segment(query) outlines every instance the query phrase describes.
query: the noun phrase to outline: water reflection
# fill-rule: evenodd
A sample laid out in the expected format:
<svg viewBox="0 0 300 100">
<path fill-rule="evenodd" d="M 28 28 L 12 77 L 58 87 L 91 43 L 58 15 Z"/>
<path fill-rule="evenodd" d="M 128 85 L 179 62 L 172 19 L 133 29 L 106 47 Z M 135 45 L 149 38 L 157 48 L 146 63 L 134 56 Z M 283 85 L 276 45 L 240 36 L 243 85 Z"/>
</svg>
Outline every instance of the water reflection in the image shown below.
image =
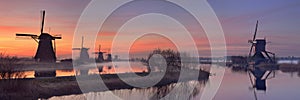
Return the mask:
<svg viewBox="0 0 300 100">
<path fill-rule="evenodd" d="M 56 70 L 57 76 L 57 77 L 60 76 L 72 76 L 76 75 L 76 73 L 75 75 L 76 71 L 72 69 L 66 69 L 64 70 Z"/>
<path fill-rule="evenodd" d="M 253 67 L 248 68 L 244 67 L 228 67 L 227 66 L 225 75 L 222 83 L 220 88 L 219 89 L 217 94 L 214 99 L 217 100 L 270 100 L 277 99 L 275 100 L 292 99 L 300 99 L 300 95 L 298 95 L 300 87 L 299 82 L 300 84 L 300 78 L 298 77 L 292 77 L 290 71 L 287 71 L 286 68 L 279 67 L 279 69 L 276 69 L 276 67 L 267 68 Z"/>
<path fill-rule="evenodd" d="M 154 87 L 146 88 L 141 89 L 141 88 L 126 89 L 109 91 L 103 92 L 99 92 L 87 93 L 83 95 L 75 95 L 69 96 L 55 97 L 49 99 L 51 100 L 61 99 L 68 100 L 81 100 L 85 98 L 89 100 L 181 100 L 192 99 L 196 99 L 196 97 L 200 95 L 205 84 L 205 81 L 190 81 L 188 82 L 176 83 L 167 85 L 167 86 Z"/>
<path fill-rule="evenodd" d="M 275 71 L 278 70 L 279 70 L 277 66 L 268 66 L 268 68 L 264 68 L 260 66 L 256 66 L 244 67 L 234 66 L 236 67 L 231 67 L 231 71 L 233 72 L 237 72 L 242 74 L 246 74 L 247 73 L 249 77 L 251 85 L 252 85 L 251 88 L 255 89 L 254 92 L 257 90 L 260 91 L 266 91 L 267 89 L 266 83 L 267 79 L 275 78 Z"/>
<path fill-rule="evenodd" d="M 291 68 L 285 67 L 278 70 L 269 70 L 257 67 L 247 69 L 243 67 L 226 67 L 226 71 L 224 79 L 218 92 L 214 99 L 217 100 L 248 100 L 259 99 L 263 100 L 282 99 L 300 99 L 300 94 L 299 96 L 300 88 L 300 75 L 299 70 L 295 67 Z M 153 87 L 141 89 L 139 88 L 129 89 L 125 89 L 103 92 L 99 92 L 89 93 L 85 94 L 91 99 L 112 100 L 110 99 L 139 100 L 143 100 L 147 99 L 152 100 L 162 99 L 173 100 L 180 100 L 185 98 L 198 100 L 201 96 L 202 89 L 205 85 L 203 81 L 189 81 L 191 82 L 178 83 L 160 87 Z M 90 69 L 83 71 L 78 69 L 60 70 L 56 70 L 56 76 L 69 76 L 80 75 L 80 72 L 91 74 L 96 74 L 125 73 L 134 71 L 137 72 L 141 72 L 147 69 L 147 68 L 140 65 L 136 66 L 132 66 L 132 70 L 126 67 L 119 65 L 112 65 L 110 69 L 109 66 L 104 65 L 97 68 Z M 70 96 L 53 97 L 52 99 L 56 99 L 79 100 L 85 99 L 83 95 L 68 95 Z M 34 77 L 34 70 L 25 72 L 27 78 Z M 202 69 L 209 69 L 209 65 L 200 65 Z M 180 88 L 174 91 L 175 85 L 180 85 Z M 122 69 L 121 72 L 115 72 L 116 68 Z M 195 89 L 189 88 L 193 85 L 197 85 Z M 294 74 L 299 77 L 290 76 Z M 257 92 L 262 90 L 263 94 L 259 92 Z M 187 95 L 189 91 L 192 94 Z M 248 87 L 251 85 L 250 90 Z"/>
<path fill-rule="evenodd" d="M 269 79 L 274 78 L 275 76 L 275 71 L 273 70 L 268 70 L 270 71 L 264 70 L 262 70 L 262 69 L 258 67 L 254 67 L 254 69 L 250 69 L 249 72 L 249 76 L 252 86 L 258 90 L 261 90 L 266 91 L 266 80 Z M 255 85 L 253 82 L 252 76 L 256 77 L 255 78 L 254 81 L 255 79 Z M 273 76 L 270 77 L 270 74 L 273 73 Z"/>
<path fill-rule="evenodd" d="M 214 98 L 216 100 L 253 100 L 258 99 L 262 100 L 285 99 L 300 99 L 300 94 L 299 96 L 300 88 L 299 84 L 300 82 L 300 77 L 292 77 L 287 69 L 280 68 L 282 69 L 273 70 L 264 68 L 254 67 L 249 68 L 241 67 L 226 67 L 226 70 L 224 78 L 218 92 Z M 201 98 L 201 93 L 206 82 L 191 81 L 189 82 L 177 83 L 159 87 L 153 87 L 141 89 L 140 88 L 116 90 L 103 92 L 96 92 L 83 94 L 89 99 L 112 100 L 110 99 L 117 100 L 121 99 L 126 100 L 156 100 L 160 99 L 165 100 L 181 100 L 185 99 L 198 100 Z M 54 97 L 50 99 L 79 100 L 85 99 L 84 95 L 71 95 L 67 96 Z M 202 70 L 210 66 L 208 65 L 200 65 Z M 194 89 L 189 89 L 193 84 L 197 87 Z M 181 85 L 175 92 L 175 85 Z M 103 72 L 105 69 L 109 69 L 104 67 Z M 113 70 L 114 66 L 110 69 Z M 298 72 L 297 70 L 293 72 Z M 212 72 L 212 77 L 214 77 Z"/>
<path fill-rule="evenodd" d="M 85 75 L 102 74 L 108 74 L 123 73 L 140 72 L 146 72 L 148 68 L 140 63 L 131 63 L 131 66 L 123 66 L 126 65 L 121 62 L 122 63 L 117 63 L 114 65 L 100 65 L 96 67 L 98 68 L 93 68 L 75 69 L 61 69 L 53 71 L 24 71 L 24 74 L 25 78 L 34 78 L 38 76 L 49 76 L 54 77 L 52 76 L 61 77 L 68 76 Z M 43 74 L 50 74 L 48 75 L 41 75 Z"/>
</svg>

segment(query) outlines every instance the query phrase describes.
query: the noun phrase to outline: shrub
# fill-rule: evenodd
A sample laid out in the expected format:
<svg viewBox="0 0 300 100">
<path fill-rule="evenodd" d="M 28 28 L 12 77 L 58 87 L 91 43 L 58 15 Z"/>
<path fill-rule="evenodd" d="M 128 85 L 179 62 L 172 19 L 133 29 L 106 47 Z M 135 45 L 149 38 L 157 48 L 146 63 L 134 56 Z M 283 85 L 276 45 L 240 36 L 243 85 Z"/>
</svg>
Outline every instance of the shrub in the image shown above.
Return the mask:
<svg viewBox="0 0 300 100">
<path fill-rule="evenodd" d="M 24 72 L 20 71 L 17 70 L 18 65 L 19 66 L 18 62 L 21 60 L 16 57 L 7 56 L 1 53 L 0 56 L 0 79 L 9 79 L 22 78 L 26 77 L 24 76 Z"/>
<path fill-rule="evenodd" d="M 169 71 L 179 71 L 181 67 L 181 63 L 180 54 L 179 52 L 176 52 L 170 49 L 164 50 L 159 49 L 155 49 L 152 53 L 149 54 L 147 61 L 147 66 L 150 67 L 156 66 L 157 68 L 158 66 L 159 70 L 163 70 L 164 69 L 159 67 L 164 63 L 161 59 L 152 58 L 153 56 L 157 54 L 162 56 L 165 60 L 166 66 L 167 67 L 166 70 Z M 154 59 L 151 64 L 153 66 L 150 66 L 150 57 L 152 59 Z M 149 69 L 151 68 L 147 68 Z"/>
</svg>

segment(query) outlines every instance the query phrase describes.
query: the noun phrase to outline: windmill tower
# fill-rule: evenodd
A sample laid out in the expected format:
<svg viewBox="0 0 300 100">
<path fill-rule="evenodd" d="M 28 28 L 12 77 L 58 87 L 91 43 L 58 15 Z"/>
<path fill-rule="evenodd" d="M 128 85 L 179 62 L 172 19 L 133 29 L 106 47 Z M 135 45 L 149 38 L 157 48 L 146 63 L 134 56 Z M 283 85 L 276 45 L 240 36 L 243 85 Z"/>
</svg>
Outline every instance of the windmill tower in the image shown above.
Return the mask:
<svg viewBox="0 0 300 100">
<path fill-rule="evenodd" d="M 57 39 L 61 39 L 63 37 L 59 36 L 53 36 L 47 33 L 45 33 L 43 32 L 44 28 L 45 18 L 45 10 L 42 10 L 42 21 L 40 35 L 28 34 L 23 34 L 17 33 L 16 36 L 19 37 L 29 37 L 36 41 L 38 44 L 38 48 L 36 53 L 34 57 L 35 60 L 36 58 L 36 61 L 43 62 L 55 62 L 56 60 L 55 40 Z M 53 42 L 54 40 L 54 48 L 53 45 L 52 40 Z"/>
<path fill-rule="evenodd" d="M 71 50 L 80 50 L 80 54 L 79 59 L 81 61 L 89 61 L 89 56 L 88 52 L 89 48 L 85 48 L 84 45 L 84 37 L 82 37 L 82 41 L 81 48 L 74 48 Z"/>
<path fill-rule="evenodd" d="M 258 26 L 258 21 L 257 21 L 255 30 L 253 38 L 254 39 L 247 41 L 252 44 L 250 49 L 249 56 L 250 60 L 254 61 L 256 65 L 262 63 L 262 62 L 271 63 L 275 63 L 275 53 L 274 53 L 267 51 L 266 52 L 266 47 L 267 41 L 266 43 L 266 38 L 262 39 L 256 39 L 257 32 Z M 253 51 L 253 47 L 255 47 L 255 50 Z M 254 55 L 252 55 L 252 51 L 253 53 L 254 51 Z M 273 55 L 273 57 L 272 57 L 269 55 Z M 266 56 L 268 57 L 265 57 Z"/>
<path fill-rule="evenodd" d="M 101 49 L 101 45 L 99 45 L 98 52 L 95 52 L 93 53 L 98 55 L 98 58 L 95 60 L 98 62 L 104 62 L 104 58 L 103 54 L 107 52 L 102 52 Z"/>
</svg>

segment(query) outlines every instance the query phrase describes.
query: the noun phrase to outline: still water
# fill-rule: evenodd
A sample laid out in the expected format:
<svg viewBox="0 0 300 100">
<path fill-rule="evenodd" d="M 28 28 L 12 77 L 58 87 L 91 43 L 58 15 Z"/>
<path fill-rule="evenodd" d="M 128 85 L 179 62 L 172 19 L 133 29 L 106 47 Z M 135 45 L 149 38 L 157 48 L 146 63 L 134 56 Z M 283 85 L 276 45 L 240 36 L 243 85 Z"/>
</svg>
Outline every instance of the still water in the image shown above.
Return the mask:
<svg viewBox="0 0 300 100">
<path fill-rule="evenodd" d="M 242 70 L 233 70 L 230 68 L 226 67 L 224 77 L 222 83 L 215 96 L 214 95 L 214 100 L 256 100 L 254 99 L 263 100 L 300 100 L 300 73 L 285 73 L 279 70 L 273 72 L 275 76 L 270 78 L 266 79 L 266 90 L 260 90 L 254 89 L 251 83 L 250 78 L 248 73 Z M 208 81 L 193 81 L 171 84 L 166 86 L 160 87 L 152 87 L 141 89 L 136 88 L 134 89 L 125 89 L 109 91 L 101 92 L 94 92 L 78 95 L 71 95 L 55 97 L 50 98 L 50 100 L 84 100 L 88 97 L 87 99 L 92 100 L 134 100 L 155 100 L 159 99 L 174 100 L 190 99 L 191 100 L 200 100 L 203 90 L 204 86 L 211 84 L 209 79 Z M 174 89 L 174 85 L 179 85 L 179 89 Z M 219 77 L 212 74 L 210 78 L 214 77 Z M 193 89 L 189 89 L 193 86 L 196 87 Z"/>
<path fill-rule="evenodd" d="M 87 68 L 83 70 L 86 71 L 88 72 L 86 73 L 90 75 L 95 74 L 106 74 L 123 73 L 140 72 L 145 72 L 147 71 L 147 67 L 141 63 L 135 62 L 131 62 L 130 65 L 126 65 L 128 64 L 124 62 L 115 62 L 113 63 L 101 63 L 97 64 L 97 66 L 98 68 L 93 67 L 91 68 Z M 56 70 L 56 77 L 71 76 L 80 75 L 82 70 L 80 69 L 65 69 L 63 70 Z M 34 78 L 35 71 L 25 71 L 24 74 L 25 78 Z M 99 72 L 99 69 L 101 69 L 103 70 Z"/>
</svg>

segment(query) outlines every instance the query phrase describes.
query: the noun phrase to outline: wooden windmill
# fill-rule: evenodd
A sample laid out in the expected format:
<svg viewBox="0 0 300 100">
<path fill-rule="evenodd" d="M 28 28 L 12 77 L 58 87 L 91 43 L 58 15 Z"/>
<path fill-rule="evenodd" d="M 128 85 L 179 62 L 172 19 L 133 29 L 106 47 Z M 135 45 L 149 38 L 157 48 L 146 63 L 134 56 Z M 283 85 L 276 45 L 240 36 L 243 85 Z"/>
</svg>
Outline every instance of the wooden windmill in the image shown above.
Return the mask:
<svg viewBox="0 0 300 100">
<path fill-rule="evenodd" d="M 107 52 L 102 52 L 101 49 L 101 45 L 99 45 L 98 52 L 95 52 L 93 53 L 98 55 L 98 58 L 95 60 L 98 62 L 104 62 L 104 58 L 103 54 Z"/>
<path fill-rule="evenodd" d="M 82 37 L 82 41 L 81 48 L 74 48 L 71 50 L 80 50 L 80 54 L 79 59 L 81 61 L 89 61 L 89 56 L 88 52 L 89 48 L 84 47 L 84 37 Z"/>
<path fill-rule="evenodd" d="M 110 53 L 110 49 L 108 49 L 108 52 L 106 61 L 111 62 L 112 60 L 112 54 Z"/>
<path fill-rule="evenodd" d="M 275 62 L 275 53 L 274 53 L 267 51 L 266 52 L 266 47 L 267 41 L 266 43 L 266 38 L 262 39 L 256 39 L 257 32 L 258 26 L 258 21 L 257 21 L 255 30 L 253 38 L 254 39 L 247 41 L 252 44 L 250 49 L 249 56 L 250 59 L 256 63 L 254 64 L 258 64 L 262 62 L 273 63 Z M 253 51 L 253 47 L 255 47 L 255 50 Z M 253 53 L 254 51 L 254 55 L 252 55 L 252 51 Z M 272 57 L 269 55 L 273 55 L 273 57 Z M 266 56 L 268 57 L 265 57 Z"/>
<path fill-rule="evenodd" d="M 62 37 L 60 36 L 53 36 L 47 33 L 45 33 L 43 32 L 44 28 L 45 18 L 45 10 L 42 10 L 42 21 L 40 34 L 39 36 L 34 34 L 23 34 L 17 33 L 16 36 L 19 37 L 29 37 L 36 41 L 38 44 L 38 48 L 36 53 L 34 57 L 34 59 L 35 59 L 40 62 L 55 62 L 56 60 L 56 50 L 55 40 L 58 39 L 62 39 Z M 52 41 L 53 42 L 54 40 L 54 45 L 53 45 Z"/>
</svg>

